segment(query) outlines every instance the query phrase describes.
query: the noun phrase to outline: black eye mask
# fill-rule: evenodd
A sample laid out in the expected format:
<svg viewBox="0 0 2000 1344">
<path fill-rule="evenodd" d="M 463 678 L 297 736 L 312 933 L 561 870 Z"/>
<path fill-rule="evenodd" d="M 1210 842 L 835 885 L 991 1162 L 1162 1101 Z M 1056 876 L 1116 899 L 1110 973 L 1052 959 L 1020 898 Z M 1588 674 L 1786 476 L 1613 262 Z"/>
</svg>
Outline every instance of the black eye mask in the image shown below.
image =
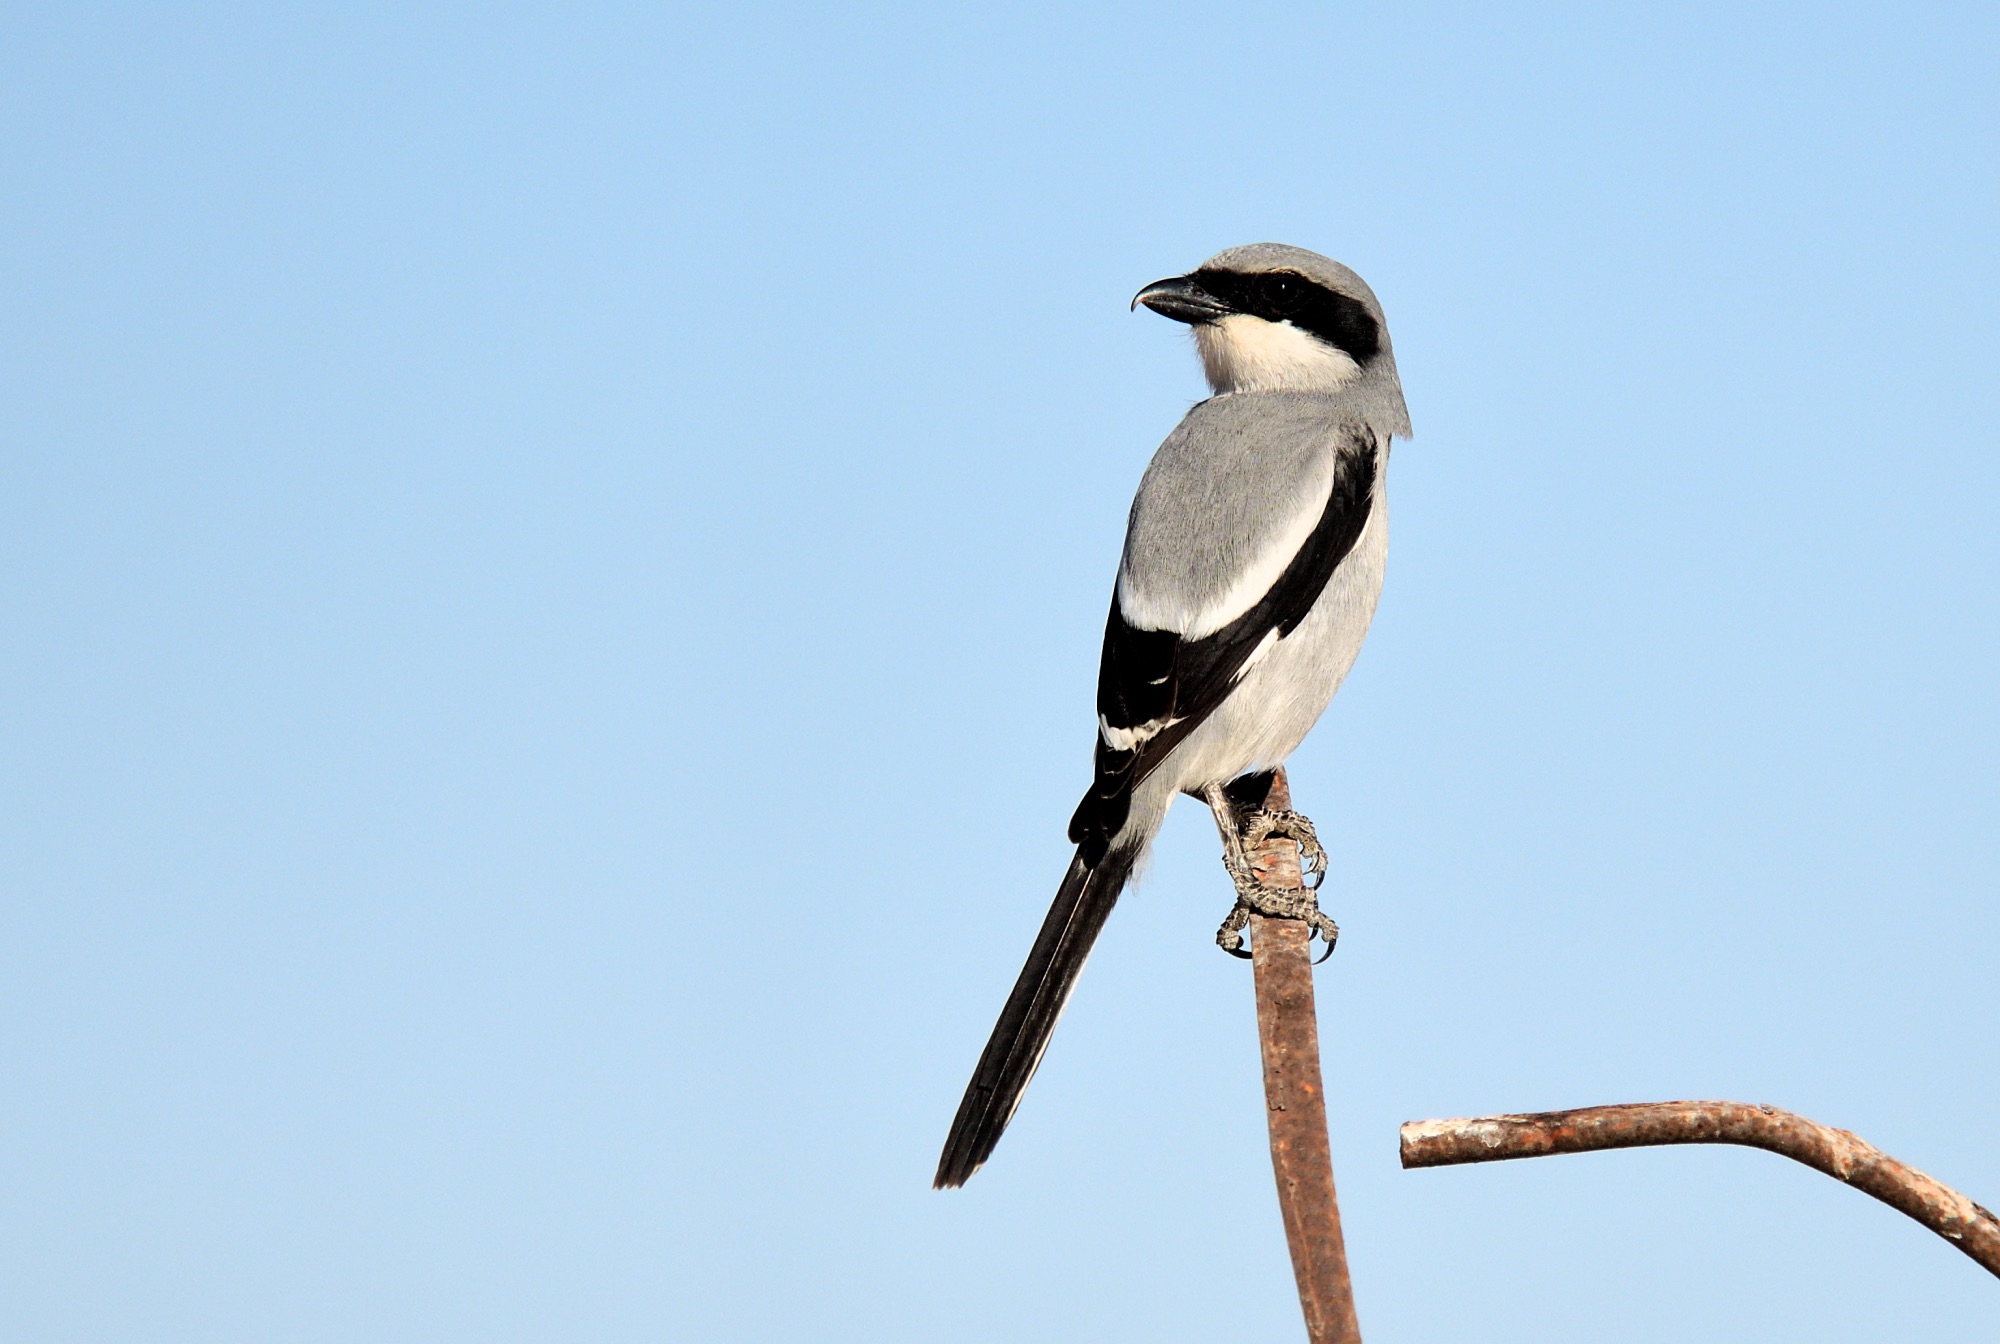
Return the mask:
<svg viewBox="0 0 2000 1344">
<path fill-rule="evenodd" d="M 1288 322 L 1348 354 L 1358 364 L 1365 364 L 1380 351 L 1380 326 L 1359 301 L 1328 289 L 1293 271 L 1247 273 L 1203 268 L 1188 278 L 1236 312 L 1275 322 Z"/>
</svg>

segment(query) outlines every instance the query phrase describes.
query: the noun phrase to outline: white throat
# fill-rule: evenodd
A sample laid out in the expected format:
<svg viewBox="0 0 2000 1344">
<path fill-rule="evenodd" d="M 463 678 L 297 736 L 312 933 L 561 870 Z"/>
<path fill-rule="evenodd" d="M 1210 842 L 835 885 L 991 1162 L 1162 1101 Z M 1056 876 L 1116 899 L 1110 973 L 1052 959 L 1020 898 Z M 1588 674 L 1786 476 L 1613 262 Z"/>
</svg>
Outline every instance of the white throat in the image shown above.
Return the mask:
<svg viewBox="0 0 2000 1344">
<path fill-rule="evenodd" d="M 1273 322 L 1245 314 L 1234 314 L 1193 327 L 1207 381 L 1216 393 L 1283 390 L 1334 391 L 1352 381 L 1361 369 L 1350 356 L 1287 322 Z"/>
</svg>

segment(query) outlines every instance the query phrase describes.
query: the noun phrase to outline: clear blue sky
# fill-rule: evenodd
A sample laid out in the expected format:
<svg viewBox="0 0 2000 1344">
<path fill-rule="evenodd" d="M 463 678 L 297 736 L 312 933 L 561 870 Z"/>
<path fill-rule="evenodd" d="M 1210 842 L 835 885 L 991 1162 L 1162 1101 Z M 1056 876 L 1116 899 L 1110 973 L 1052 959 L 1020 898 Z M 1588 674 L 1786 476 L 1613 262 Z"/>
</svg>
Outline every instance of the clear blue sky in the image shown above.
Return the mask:
<svg viewBox="0 0 2000 1344">
<path fill-rule="evenodd" d="M 1991 5 L 1464 9 L 1330 5 L 921 7 L 103 6 L 12 6 L 0 21 L 0 788 L 0 1337 L 28 1342 L 1293 1340 L 1299 1328 L 1264 1149 L 1248 975 L 1209 941 L 1230 897 L 1207 818 L 1185 805 L 1109 930 L 1011 1134 L 966 1192 L 926 1188 L 956 1098 L 1067 859 L 1061 829 L 1086 776 L 1097 638 L 1129 495 L 1152 448 L 1202 389 L 1182 328 L 1125 306 L 1135 289 L 1230 244 L 1276 238 L 1352 263 L 1386 302 L 1418 435 L 1395 452 L 1390 583 L 1369 647 L 1293 774 L 1335 855 L 1328 902 L 1346 936 L 1319 979 L 1335 1152 L 1364 1328 L 1378 1341 L 1878 1340 L 2000 1334 L 2000 1284 L 1900 1215 L 1767 1154 L 1693 1149 L 1404 1174 L 1395 1129 L 1405 1119 L 1691 1095 L 1770 1101 L 1852 1129 L 1988 1203 L 2000 1203 L 2000 705 L 1995 358 L 2000 358 L 2000 24 Z"/>
</svg>

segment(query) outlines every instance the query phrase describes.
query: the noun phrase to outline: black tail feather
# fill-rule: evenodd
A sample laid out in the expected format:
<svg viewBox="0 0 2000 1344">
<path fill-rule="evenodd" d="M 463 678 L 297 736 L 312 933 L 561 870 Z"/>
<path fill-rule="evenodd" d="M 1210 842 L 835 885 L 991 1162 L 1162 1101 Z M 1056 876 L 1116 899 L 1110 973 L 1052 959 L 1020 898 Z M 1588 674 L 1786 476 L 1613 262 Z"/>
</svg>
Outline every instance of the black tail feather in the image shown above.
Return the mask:
<svg viewBox="0 0 2000 1344">
<path fill-rule="evenodd" d="M 1038 1065 L 1061 1012 L 1095 940 L 1132 871 L 1133 854 L 1109 852 L 1094 866 L 1087 866 L 1081 851 L 1067 872 L 1026 963 L 992 1033 L 957 1112 L 934 1179 L 934 1189 L 962 1186 L 994 1150 Z"/>
</svg>

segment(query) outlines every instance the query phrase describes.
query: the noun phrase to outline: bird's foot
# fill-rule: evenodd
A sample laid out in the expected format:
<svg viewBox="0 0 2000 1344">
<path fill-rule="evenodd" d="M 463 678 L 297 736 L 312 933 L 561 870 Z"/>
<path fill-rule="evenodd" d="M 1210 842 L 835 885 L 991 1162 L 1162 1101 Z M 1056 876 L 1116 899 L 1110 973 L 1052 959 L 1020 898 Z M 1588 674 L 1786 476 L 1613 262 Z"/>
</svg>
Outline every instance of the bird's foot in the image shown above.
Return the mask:
<svg viewBox="0 0 2000 1344">
<path fill-rule="evenodd" d="M 1301 855 L 1302 881 L 1309 890 L 1317 891 L 1326 876 L 1328 860 L 1311 821 L 1302 814 L 1288 810 L 1260 810 L 1246 816 L 1242 839 L 1245 849 L 1252 849 L 1273 837 L 1291 839 L 1298 847 Z"/>
<path fill-rule="evenodd" d="M 1247 959 L 1251 954 L 1243 949 L 1242 932 L 1253 913 L 1267 917 L 1300 920 L 1308 925 L 1308 942 L 1315 933 L 1323 940 L 1325 950 L 1319 960 L 1323 962 L 1332 952 L 1339 934 L 1338 925 L 1318 907 L 1316 888 L 1275 888 L 1265 885 L 1251 868 L 1225 855 L 1224 864 L 1237 890 L 1237 902 L 1216 933 L 1217 944 L 1228 954 Z M 1324 872 L 1324 857 L 1322 853 L 1320 871 Z M 1255 834 L 1254 827 L 1246 835 Z"/>
</svg>

